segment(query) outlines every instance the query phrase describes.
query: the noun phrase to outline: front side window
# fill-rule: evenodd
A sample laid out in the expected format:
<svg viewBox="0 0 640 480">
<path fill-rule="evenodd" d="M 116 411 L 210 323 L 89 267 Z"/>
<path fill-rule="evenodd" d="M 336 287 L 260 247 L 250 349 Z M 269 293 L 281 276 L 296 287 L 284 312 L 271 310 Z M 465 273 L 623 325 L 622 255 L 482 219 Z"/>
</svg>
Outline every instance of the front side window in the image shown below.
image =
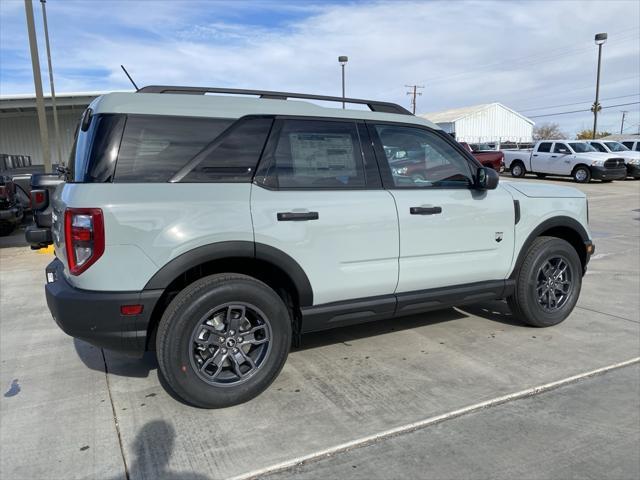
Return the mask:
<svg viewBox="0 0 640 480">
<path fill-rule="evenodd" d="M 578 142 L 574 142 L 569 144 L 571 145 L 571 146 L 576 153 L 583 153 L 596 152 L 599 150 L 597 150 L 589 144 L 588 143 Z"/>
<path fill-rule="evenodd" d="M 567 154 L 571 152 L 565 143 L 555 143 L 553 151 L 555 153 Z"/>
<path fill-rule="evenodd" d="M 540 152 L 546 153 L 551 151 L 551 147 L 552 143 L 550 142 L 544 142 L 539 144 L 537 151 Z"/>
<path fill-rule="evenodd" d="M 390 125 L 376 125 L 376 129 L 384 151 L 395 187 L 403 188 L 422 187 L 467 187 L 472 184 L 473 180 L 472 172 L 468 161 L 465 156 L 436 133 L 419 128 Z"/>
<path fill-rule="evenodd" d="M 590 142 L 590 145 L 594 148 L 600 152 L 607 152 L 606 148 L 602 145 L 596 142 Z"/>
<path fill-rule="evenodd" d="M 166 182 L 182 167 L 226 129 L 233 120 L 221 119 L 142 115 L 130 115 L 127 119 L 118 157 L 115 175 L 115 182 Z"/>
<path fill-rule="evenodd" d="M 284 120 L 280 131 L 276 133 L 276 143 L 272 153 L 271 163 L 267 170 L 265 183 L 280 188 L 320 189 L 361 188 L 365 186 L 365 172 L 356 123 L 312 120 Z"/>
<path fill-rule="evenodd" d="M 630 150 L 627 147 L 622 144 L 618 142 L 605 142 L 606 146 L 613 152 L 622 152 Z"/>
</svg>

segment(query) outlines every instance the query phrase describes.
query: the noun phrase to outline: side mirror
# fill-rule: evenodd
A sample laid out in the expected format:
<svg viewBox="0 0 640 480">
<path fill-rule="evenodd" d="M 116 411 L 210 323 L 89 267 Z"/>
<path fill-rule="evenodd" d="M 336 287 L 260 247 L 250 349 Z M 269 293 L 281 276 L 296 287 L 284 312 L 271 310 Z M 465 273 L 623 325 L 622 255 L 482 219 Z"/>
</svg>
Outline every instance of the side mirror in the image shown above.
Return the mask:
<svg viewBox="0 0 640 480">
<path fill-rule="evenodd" d="M 481 167 L 477 169 L 476 183 L 477 181 L 476 188 L 486 190 L 491 190 L 496 188 L 499 182 L 499 175 L 494 169 L 485 167 Z"/>
</svg>

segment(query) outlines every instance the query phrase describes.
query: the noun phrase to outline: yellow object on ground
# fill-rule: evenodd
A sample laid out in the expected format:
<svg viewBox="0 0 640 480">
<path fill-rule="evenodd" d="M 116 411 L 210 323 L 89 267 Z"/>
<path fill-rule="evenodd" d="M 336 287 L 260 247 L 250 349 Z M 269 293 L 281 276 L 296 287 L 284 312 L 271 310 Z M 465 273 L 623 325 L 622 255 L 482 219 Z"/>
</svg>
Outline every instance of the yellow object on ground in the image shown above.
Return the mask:
<svg viewBox="0 0 640 480">
<path fill-rule="evenodd" d="M 37 250 L 37 253 L 44 254 L 52 254 L 54 253 L 54 249 L 53 245 L 50 245 L 45 248 L 41 248 Z"/>
</svg>

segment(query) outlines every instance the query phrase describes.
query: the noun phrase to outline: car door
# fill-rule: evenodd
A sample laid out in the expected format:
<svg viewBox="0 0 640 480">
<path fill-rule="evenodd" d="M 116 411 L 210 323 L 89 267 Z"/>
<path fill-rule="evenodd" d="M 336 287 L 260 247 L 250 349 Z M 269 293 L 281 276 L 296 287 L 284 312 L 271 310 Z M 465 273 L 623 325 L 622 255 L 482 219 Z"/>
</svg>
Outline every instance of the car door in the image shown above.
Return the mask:
<svg viewBox="0 0 640 480">
<path fill-rule="evenodd" d="M 550 164 L 551 158 L 552 142 L 543 142 L 538 144 L 537 148 L 535 150 L 532 154 L 531 161 L 531 168 L 534 172 L 549 173 Z"/>
<path fill-rule="evenodd" d="M 471 186 L 479 165 L 464 154 L 463 150 L 444 134 L 424 127 L 380 123 L 369 125 L 384 184 L 395 199 L 400 227 L 400 267 L 397 293 L 418 291 L 450 286 L 505 279 L 509 273 L 514 247 L 514 204 L 511 195 L 500 187 L 494 190 L 477 190 Z M 420 170 L 415 166 L 411 171 L 391 167 L 399 158 L 411 158 L 421 165 Z"/>
<path fill-rule="evenodd" d="M 567 144 L 563 142 L 554 142 L 553 148 L 548 165 L 548 173 L 552 174 L 565 175 L 571 174 L 572 166 L 575 156 Z"/>
<path fill-rule="evenodd" d="M 393 296 L 398 276 L 399 233 L 396 209 L 392 196 L 382 188 L 380 176 L 369 142 L 360 143 L 359 137 L 367 135 L 365 124 L 352 121 L 315 120 L 288 117 L 276 120 L 261 160 L 251 193 L 251 211 L 257 248 L 264 243 L 287 254 L 300 265 L 308 277 L 312 288 L 314 305 L 384 295 Z M 396 305 L 394 300 L 389 302 L 391 313 Z"/>
</svg>

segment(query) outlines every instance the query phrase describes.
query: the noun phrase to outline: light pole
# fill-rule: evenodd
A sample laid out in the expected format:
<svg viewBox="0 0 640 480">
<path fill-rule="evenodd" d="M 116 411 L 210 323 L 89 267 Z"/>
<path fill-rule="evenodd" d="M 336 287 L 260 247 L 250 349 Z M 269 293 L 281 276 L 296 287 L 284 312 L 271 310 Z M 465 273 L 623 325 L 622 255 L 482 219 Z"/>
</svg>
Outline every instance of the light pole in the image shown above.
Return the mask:
<svg viewBox="0 0 640 480">
<path fill-rule="evenodd" d="M 342 74 L 342 97 L 344 100 L 345 96 L 345 65 L 348 61 L 348 57 L 346 56 L 340 56 L 339 55 L 338 60 L 341 66 Z M 345 103 L 343 100 L 342 104 L 342 108 L 345 109 Z"/>
<path fill-rule="evenodd" d="M 592 134 L 592 139 L 596 139 L 597 119 L 598 111 L 600 110 L 599 97 L 600 75 L 601 65 L 601 61 L 602 45 L 606 42 L 607 38 L 607 33 L 599 33 L 595 35 L 595 44 L 598 45 L 598 56 L 597 73 L 596 90 L 596 94 L 595 101 L 593 105 L 592 110 L 594 114 L 594 122 Z"/>
<path fill-rule="evenodd" d="M 52 67 L 48 28 L 46 9 L 45 5 L 47 0 L 40 0 L 42 8 L 43 21 L 47 56 L 51 95 L 54 128 L 56 149 L 57 148 L 58 164 L 62 164 L 61 144 L 61 140 L 59 131 L 59 127 L 55 94 L 53 72 Z"/>
</svg>

